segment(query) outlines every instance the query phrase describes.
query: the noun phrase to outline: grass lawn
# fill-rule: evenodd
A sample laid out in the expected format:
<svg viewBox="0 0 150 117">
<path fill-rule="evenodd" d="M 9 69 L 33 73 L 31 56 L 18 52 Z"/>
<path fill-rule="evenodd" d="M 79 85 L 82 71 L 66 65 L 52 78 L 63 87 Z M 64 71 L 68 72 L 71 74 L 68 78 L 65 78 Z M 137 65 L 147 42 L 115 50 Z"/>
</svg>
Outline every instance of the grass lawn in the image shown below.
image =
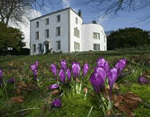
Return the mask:
<svg viewBox="0 0 150 117">
<path fill-rule="evenodd" d="M 0 117 L 73 117 L 101 117 L 105 116 L 104 111 L 107 113 L 107 116 L 116 116 L 120 114 L 124 117 L 128 117 L 129 115 L 128 113 L 124 112 L 117 108 L 118 107 L 112 106 L 110 114 L 103 109 L 99 108 L 100 104 L 98 100 L 91 84 L 89 81 L 90 76 L 96 66 L 96 62 L 99 57 L 104 57 L 106 61 L 108 61 L 110 68 L 113 68 L 118 61 L 122 58 L 126 58 L 127 64 L 123 71 L 126 75 L 118 77 L 116 84 L 119 88 L 112 91 L 116 94 L 119 93 L 125 94 L 127 92 L 131 92 L 139 96 L 142 100 L 142 102 L 138 104 L 137 108 L 133 110 L 133 115 L 137 117 L 150 117 L 150 84 L 138 84 L 138 78 L 143 75 L 150 76 L 150 61 L 147 57 L 150 55 L 150 51 L 124 52 L 126 53 L 110 51 L 107 52 L 90 52 L 74 53 L 66 55 L 67 54 L 50 54 L 46 55 L 26 56 L 4 57 L 0 57 L 0 67 L 3 71 L 3 77 L 2 75 L 3 84 L 0 88 Z M 57 70 L 61 69 L 60 60 L 64 59 L 67 61 L 67 65 L 71 70 L 71 65 L 73 61 L 81 62 L 80 63 L 81 69 L 84 64 L 87 63 L 89 64 L 90 68 L 87 74 L 84 78 L 84 82 L 81 93 L 73 95 L 70 91 L 66 89 L 66 95 L 60 95 L 63 93 L 56 95 L 51 95 L 51 91 L 46 88 L 52 84 L 57 84 L 54 76 L 50 69 L 50 65 L 53 63 L 57 66 Z M 33 73 L 29 66 L 34 63 L 38 60 L 39 61 L 38 70 L 38 76 L 39 82 L 33 80 Z M 61 108 L 52 108 L 50 105 L 52 101 L 57 98 L 61 98 Z M 9 78 L 15 78 L 17 82 L 13 83 L 8 83 Z M 83 89 L 86 87 L 88 90 L 87 97 L 88 98 L 84 99 L 85 94 Z M 83 77 L 78 77 L 79 81 Z M 82 68 L 80 73 L 82 75 Z"/>
</svg>

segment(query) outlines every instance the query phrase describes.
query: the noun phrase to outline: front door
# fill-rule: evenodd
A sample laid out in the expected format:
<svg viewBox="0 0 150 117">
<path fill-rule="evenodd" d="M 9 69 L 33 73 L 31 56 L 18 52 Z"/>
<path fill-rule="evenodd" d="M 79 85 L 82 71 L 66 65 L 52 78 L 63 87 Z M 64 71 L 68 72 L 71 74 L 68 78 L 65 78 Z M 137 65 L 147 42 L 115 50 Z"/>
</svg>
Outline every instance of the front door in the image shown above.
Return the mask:
<svg viewBox="0 0 150 117">
<path fill-rule="evenodd" d="M 47 44 L 45 45 L 46 53 L 47 53 L 49 49 L 49 44 Z"/>
</svg>

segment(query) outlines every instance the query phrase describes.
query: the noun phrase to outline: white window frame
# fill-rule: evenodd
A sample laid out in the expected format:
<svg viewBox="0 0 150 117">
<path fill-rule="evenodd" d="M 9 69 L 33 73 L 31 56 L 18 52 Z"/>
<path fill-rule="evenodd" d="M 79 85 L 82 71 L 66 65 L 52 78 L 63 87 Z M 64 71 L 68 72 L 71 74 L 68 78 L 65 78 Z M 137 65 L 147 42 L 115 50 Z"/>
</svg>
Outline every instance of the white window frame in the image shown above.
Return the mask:
<svg viewBox="0 0 150 117">
<path fill-rule="evenodd" d="M 48 38 L 49 38 L 49 29 L 46 29 L 45 32 L 45 37 Z"/>
<path fill-rule="evenodd" d="M 61 27 L 56 27 L 56 36 L 61 36 Z M 60 35 L 58 35 L 59 30 L 57 29 L 60 29 Z"/>
<path fill-rule="evenodd" d="M 36 40 L 40 39 L 39 38 L 39 31 L 36 31 Z M 38 34 L 38 35 L 37 36 L 37 34 Z"/>
<path fill-rule="evenodd" d="M 76 24 L 78 24 L 78 18 L 76 16 Z"/>
<path fill-rule="evenodd" d="M 58 15 L 57 14 L 57 22 L 60 22 L 61 21 L 61 17 L 62 16 Z M 58 20 L 59 19 L 60 17 L 60 20 Z"/>
<path fill-rule="evenodd" d="M 61 41 L 57 41 L 56 42 L 56 48 L 57 46 L 56 50 L 61 50 Z M 58 42 L 60 43 L 60 48 L 58 48 Z"/>
<path fill-rule="evenodd" d="M 36 28 L 40 27 L 39 26 L 39 21 L 37 21 L 36 24 Z"/>
<path fill-rule="evenodd" d="M 45 21 L 46 25 L 49 25 L 49 19 L 48 17 Z"/>
</svg>

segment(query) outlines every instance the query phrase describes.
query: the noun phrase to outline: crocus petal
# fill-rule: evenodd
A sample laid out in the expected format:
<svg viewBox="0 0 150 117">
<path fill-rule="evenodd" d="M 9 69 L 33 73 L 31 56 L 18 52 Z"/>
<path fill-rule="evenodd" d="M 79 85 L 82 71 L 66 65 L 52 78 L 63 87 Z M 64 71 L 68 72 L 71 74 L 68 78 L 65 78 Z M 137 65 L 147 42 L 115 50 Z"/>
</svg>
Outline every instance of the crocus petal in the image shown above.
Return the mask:
<svg viewBox="0 0 150 117">
<path fill-rule="evenodd" d="M 114 66 L 119 69 L 119 72 L 121 72 L 124 68 L 125 67 L 127 62 L 126 59 L 120 59 L 120 61 Z"/>
<path fill-rule="evenodd" d="M 51 64 L 51 70 L 55 76 L 56 78 L 57 74 L 57 68 L 55 64 Z"/>
<path fill-rule="evenodd" d="M 38 65 L 38 61 L 37 60 L 35 64 L 37 68 Z"/>
<path fill-rule="evenodd" d="M 76 63 L 77 67 L 77 76 L 81 75 L 80 74 L 80 68 L 81 70 L 80 63 L 78 62 Z"/>
<path fill-rule="evenodd" d="M 36 68 L 33 72 L 36 76 L 37 74 L 37 70 Z"/>
<path fill-rule="evenodd" d="M 16 81 L 15 78 L 10 78 L 9 81 L 10 83 L 14 83 Z"/>
<path fill-rule="evenodd" d="M 30 67 L 33 72 L 36 68 L 36 65 L 34 64 L 33 63 Z"/>
<path fill-rule="evenodd" d="M 97 59 L 97 66 L 104 66 L 105 60 L 103 57 L 101 57 Z"/>
<path fill-rule="evenodd" d="M 112 96 L 112 89 L 115 82 L 118 77 L 118 69 L 116 68 L 111 68 L 113 69 L 109 70 L 107 75 L 108 77 L 108 81 L 110 88 L 110 100 Z"/>
<path fill-rule="evenodd" d="M 53 84 L 49 86 L 48 89 L 57 89 L 59 86 L 59 84 Z"/>
<path fill-rule="evenodd" d="M 61 101 L 58 97 L 58 99 L 55 99 L 51 104 L 52 106 L 57 107 L 61 107 Z"/>
<path fill-rule="evenodd" d="M 94 68 L 94 72 L 97 72 L 103 79 L 105 81 L 107 73 L 106 75 L 106 71 L 104 67 L 100 66 L 99 66 Z"/>
<path fill-rule="evenodd" d="M 83 67 L 83 75 L 84 77 L 87 73 L 89 69 L 89 64 L 85 64 Z"/>
<path fill-rule="evenodd" d="M 109 69 L 109 63 L 107 61 L 104 63 L 104 67 L 106 71 L 107 73 Z"/>
<path fill-rule="evenodd" d="M 142 77 L 139 78 L 138 81 L 139 84 L 145 84 L 149 83 L 149 81 L 145 79 L 146 78 L 142 76 Z"/>
<path fill-rule="evenodd" d="M 118 77 L 118 69 L 117 68 L 113 68 L 109 70 L 107 75 L 108 77 L 109 86 L 112 87 L 113 87 L 113 85 L 117 79 Z"/>
<path fill-rule="evenodd" d="M 70 69 L 67 69 L 67 76 L 69 81 L 71 82 L 71 73 Z"/>
<path fill-rule="evenodd" d="M 72 72 L 74 77 L 76 77 L 80 75 L 80 71 L 81 67 L 80 69 L 80 63 L 74 62 L 73 61 L 72 68 Z"/>
<path fill-rule="evenodd" d="M 100 93 L 100 91 L 103 87 L 104 89 L 104 81 L 102 77 L 97 73 L 95 72 L 93 72 L 90 77 L 91 84 L 92 84 L 94 88 L 97 93 Z"/>
<path fill-rule="evenodd" d="M 66 71 L 67 67 L 67 62 L 64 60 L 61 61 L 61 66 L 64 71 Z"/>
<path fill-rule="evenodd" d="M 60 80 L 63 82 L 61 83 L 65 83 L 65 71 L 62 69 L 60 69 L 59 74 Z"/>
</svg>

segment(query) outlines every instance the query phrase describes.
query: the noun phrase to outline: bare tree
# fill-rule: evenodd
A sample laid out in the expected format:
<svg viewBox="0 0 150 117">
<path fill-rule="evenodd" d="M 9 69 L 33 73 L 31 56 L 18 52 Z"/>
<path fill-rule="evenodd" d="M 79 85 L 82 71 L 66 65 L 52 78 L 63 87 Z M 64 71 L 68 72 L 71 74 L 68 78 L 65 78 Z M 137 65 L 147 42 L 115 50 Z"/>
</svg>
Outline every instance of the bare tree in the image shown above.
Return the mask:
<svg viewBox="0 0 150 117">
<path fill-rule="evenodd" d="M 41 8 L 39 9 L 42 10 L 47 11 L 44 8 L 44 6 L 47 6 L 45 5 L 49 3 L 47 3 L 43 0 L 41 0 L 39 3 L 39 0 L 0 0 L 0 22 L 5 23 L 8 27 L 8 21 L 9 23 L 10 19 L 14 22 L 15 22 L 16 25 L 18 25 L 17 21 L 18 22 L 25 24 L 26 24 L 26 22 L 25 18 L 27 18 L 29 21 L 30 17 L 27 13 L 26 10 L 31 10 L 29 9 L 35 8 L 37 10 L 38 8 L 37 7 Z M 52 6 L 54 8 L 53 4 L 58 4 L 62 2 L 53 3 L 51 1 L 53 0 L 48 0 L 49 2 Z"/>
<path fill-rule="evenodd" d="M 103 16 L 104 17 L 108 15 L 112 18 L 116 17 L 117 15 L 118 17 L 118 12 L 120 11 L 124 11 L 128 12 L 132 11 L 136 12 L 134 11 L 146 10 L 146 12 L 144 12 L 146 15 L 142 17 L 140 21 L 144 21 L 148 19 L 150 19 L 150 9 L 149 11 L 150 5 L 150 0 L 80 0 L 77 2 L 75 2 L 76 5 L 84 7 L 84 6 L 88 7 L 88 10 L 93 13 L 96 13 L 102 16 L 98 16 L 100 17 Z M 90 7 L 89 7 L 86 5 L 90 5 Z"/>
</svg>

